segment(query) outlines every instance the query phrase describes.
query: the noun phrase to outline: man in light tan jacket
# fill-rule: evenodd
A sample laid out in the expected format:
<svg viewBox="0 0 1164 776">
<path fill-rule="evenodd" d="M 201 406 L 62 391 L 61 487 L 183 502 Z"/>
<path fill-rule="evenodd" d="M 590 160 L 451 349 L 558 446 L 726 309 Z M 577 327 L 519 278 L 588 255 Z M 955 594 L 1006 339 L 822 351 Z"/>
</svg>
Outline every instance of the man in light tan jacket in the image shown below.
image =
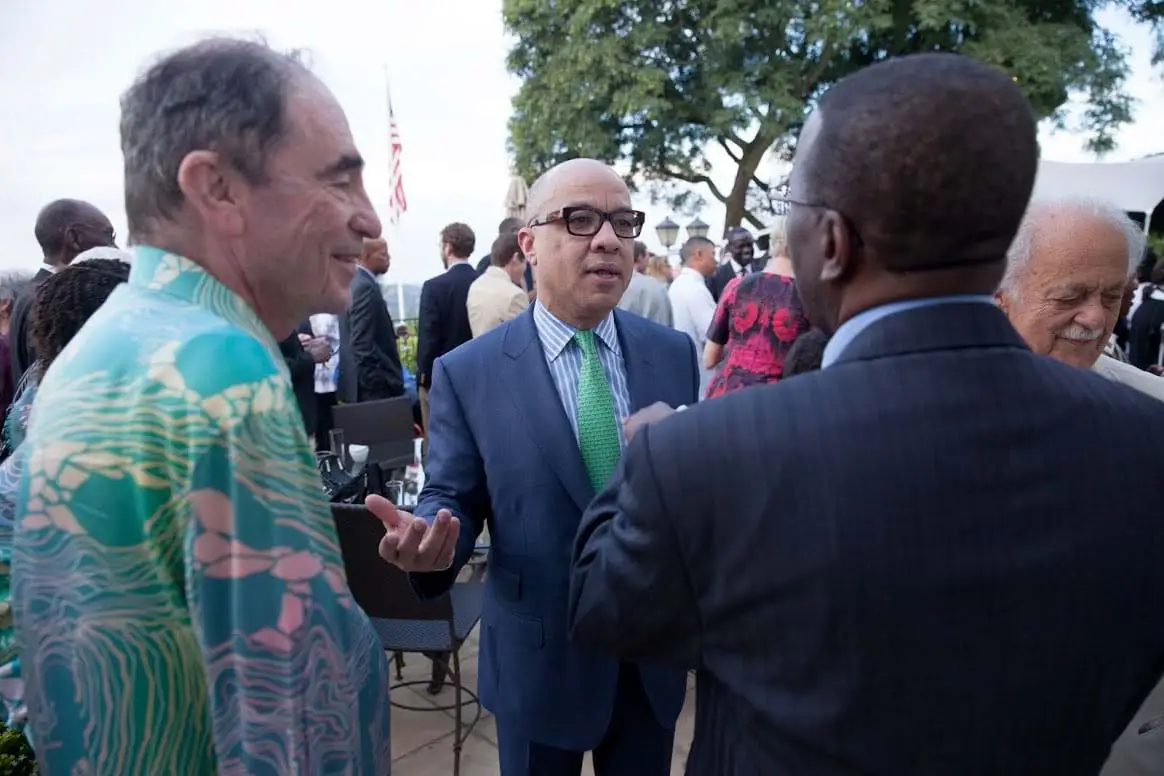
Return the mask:
<svg viewBox="0 0 1164 776">
<path fill-rule="evenodd" d="M 526 258 L 519 248 L 517 234 L 506 233 L 498 236 L 494 242 L 491 251 L 491 264 L 470 286 L 466 304 L 471 331 L 474 338 L 517 316 L 529 305 L 529 298 L 523 284 L 526 262 Z"/>
</svg>

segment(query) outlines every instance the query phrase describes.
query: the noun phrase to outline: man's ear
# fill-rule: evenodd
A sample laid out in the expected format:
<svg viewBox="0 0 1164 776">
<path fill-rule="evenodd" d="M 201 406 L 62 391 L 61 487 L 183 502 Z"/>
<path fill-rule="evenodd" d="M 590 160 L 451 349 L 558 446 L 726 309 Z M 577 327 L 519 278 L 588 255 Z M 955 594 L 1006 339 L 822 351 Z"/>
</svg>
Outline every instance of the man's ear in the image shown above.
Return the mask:
<svg viewBox="0 0 1164 776">
<path fill-rule="evenodd" d="M 219 154 L 205 150 L 189 152 L 183 159 L 178 168 L 177 181 L 187 206 L 199 215 L 200 219 L 214 231 L 225 237 L 240 237 L 245 231 L 245 222 L 239 204 L 243 180 L 233 168 L 224 164 Z"/>
<path fill-rule="evenodd" d="M 532 265 L 537 266 L 537 261 L 536 254 L 534 250 L 534 236 L 532 232 L 529 228 L 522 228 L 518 233 L 518 241 L 521 252 L 525 255 L 528 262 Z"/>
<path fill-rule="evenodd" d="M 821 215 L 824 228 L 820 230 L 820 247 L 821 255 L 820 280 L 828 282 L 837 282 L 855 273 L 857 264 L 852 237 L 847 224 L 840 215 L 832 211 L 824 211 Z"/>
</svg>

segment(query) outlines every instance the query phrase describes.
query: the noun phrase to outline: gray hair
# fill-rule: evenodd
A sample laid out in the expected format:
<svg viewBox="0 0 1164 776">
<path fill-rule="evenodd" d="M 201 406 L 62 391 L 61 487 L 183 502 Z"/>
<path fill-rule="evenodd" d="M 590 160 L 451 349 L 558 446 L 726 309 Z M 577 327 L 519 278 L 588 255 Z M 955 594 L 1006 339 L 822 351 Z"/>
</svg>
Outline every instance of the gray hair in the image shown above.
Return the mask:
<svg viewBox="0 0 1164 776">
<path fill-rule="evenodd" d="M 28 287 L 32 279 L 31 273 L 16 271 L 12 271 L 0 274 L 0 302 L 13 301 Z"/>
<path fill-rule="evenodd" d="M 298 53 L 280 54 L 263 43 L 227 38 L 212 38 L 174 52 L 147 69 L 121 98 L 120 134 L 125 170 L 125 206 L 131 239 L 150 231 L 157 222 L 173 216 L 184 201 L 177 179 L 178 168 L 188 153 L 200 150 L 217 151 L 251 183 L 264 183 L 269 152 L 287 133 L 285 110 L 287 86 L 292 79 L 308 72 Z"/>
<path fill-rule="evenodd" d="M 768 255 L 772 257 L 782 257 L 787 258 L 788 254 L 787 235 L 787 218 L 782 216 L 770 226 Z"/>
<path fill-rule="evenodd" d="M 1143 231 L 1122 209 L 1106 200 L 1078 197 L 1031 201 L 1008 251 L 1006 271 L 999 288 L 1014 297 L 1018 279 L 1022 276 L 1031 260 L 1035 235 L 1042 219 L 1065 211 L 1102 220 L 1123 233 L 1126 247 L 1126 275 L 1128 279 L 1133 277 L 1143 257 L 1146 245 L 1146 238 Z"/>
</svg>

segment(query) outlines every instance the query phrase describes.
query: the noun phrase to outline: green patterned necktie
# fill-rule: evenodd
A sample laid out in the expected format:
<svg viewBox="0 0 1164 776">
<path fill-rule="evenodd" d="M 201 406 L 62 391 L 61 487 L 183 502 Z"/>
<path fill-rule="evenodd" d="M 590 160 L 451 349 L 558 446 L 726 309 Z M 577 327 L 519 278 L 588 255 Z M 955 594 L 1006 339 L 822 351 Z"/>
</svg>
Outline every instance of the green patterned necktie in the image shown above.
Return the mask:
<svg viewBox="0 0 1164 776">
<path fill-rule="evenodd" d="M 577 418 L 579 445 L 582 459 L 592 485 L 596 492 L 602 489 L 613 472 L 620 455 L 620 434 L 616 417 L 612 393 L 598 354 L 596 340 L 593 331 L 578 330 L 573 338 L 582 351 L 582 361 L 578 385 Z"/>
</svg>

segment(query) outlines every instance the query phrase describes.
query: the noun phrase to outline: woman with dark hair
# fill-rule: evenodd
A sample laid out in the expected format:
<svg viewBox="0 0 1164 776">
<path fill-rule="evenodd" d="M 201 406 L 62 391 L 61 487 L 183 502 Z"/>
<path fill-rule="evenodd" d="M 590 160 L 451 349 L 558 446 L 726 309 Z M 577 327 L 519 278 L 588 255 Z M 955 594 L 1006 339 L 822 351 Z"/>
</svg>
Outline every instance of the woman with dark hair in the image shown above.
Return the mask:
<svg viewBox="0 0 1164 776">
<path fill-rule="evenodd" d="M 784 361 L 783 379 L 821 369 L 824 351 L 830 338 L 820 329 L 812 328 L 798 336 L 789 349 Z"/>
<path fill-rule="evenodd" d="M 46 279 L 38 289 L 32 306 L 29 332 L 37 359 L 25 373 L 4 423 L 2 433 L 4 447 L 10 454 L 0 468 L 0 697 L 7 711 L 6 726 L 22 730 L 26 717 L 10 602 L 10 570 L 15 510 L 24 463 L 21 448 L 34 398 L 42 377 L 92 315 L 100 308 L 116 287 L 128 280 L 130 268 L 127 262 L 111 259 L 91 259 L 76 262 Z"/>
</svg>

